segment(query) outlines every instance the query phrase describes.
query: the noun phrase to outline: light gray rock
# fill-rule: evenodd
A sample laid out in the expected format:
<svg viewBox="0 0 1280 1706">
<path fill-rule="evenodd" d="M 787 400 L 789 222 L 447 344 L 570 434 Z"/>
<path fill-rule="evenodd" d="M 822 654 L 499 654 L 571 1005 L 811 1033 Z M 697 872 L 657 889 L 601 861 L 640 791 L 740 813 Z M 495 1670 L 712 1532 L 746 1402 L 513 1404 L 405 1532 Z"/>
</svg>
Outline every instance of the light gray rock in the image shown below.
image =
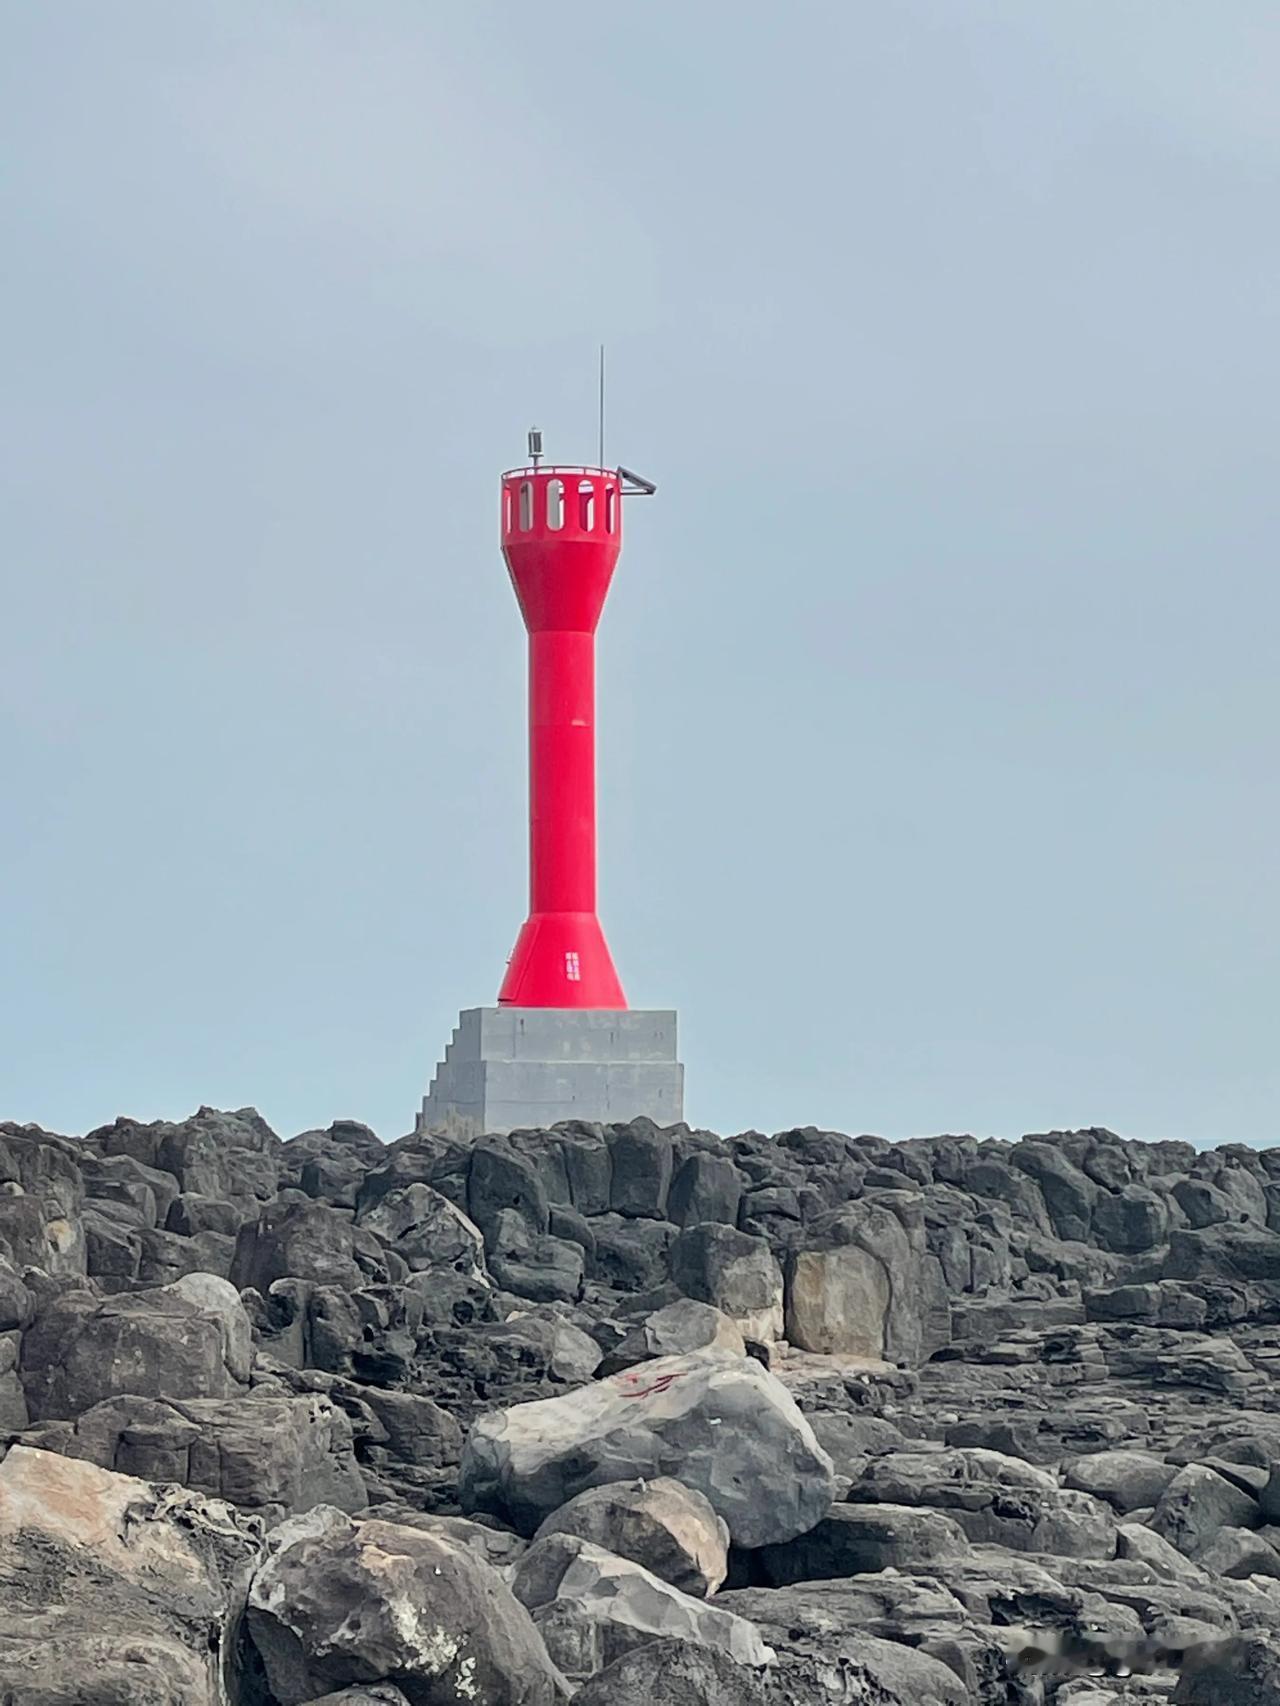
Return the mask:
<svg viewBox="0 0 1280 1706">
<path fill-rule="evenodd" d="M 1176 1467 L 1150 1453 L 1128 1450 L 1095 1452 L 1075 1459 L 1067 1467 L 1063 1482 L 1067 1487 L 1099 1497 L 1122 1515 L 1145 1507 L 1153 1507 L 1177 1471 Z"/>
<path fill-rule="evenodd" d="M 252 1329 L 238 1292 L 227 1279 L 208 1273 L 197 1272 L 182 1276 L 167 1288 L 172 1294 L 189 1302 L 202 1311 L 217 1318 L 222 1325 L 223 1361 L 233 1380 L 239 1383 L 248 1383 L 253 1353 Z"/>
<path fill-rule="evenodd" d="M 772 1655 L 751 1623 L 681 1592 L 632 1561 L 617 1556 L 574 1535 L 557 1532 L 534 1544 L 517 1565 L 512 1584 L 517 1598 L 532 1612 L 554 1662 L 572 1681 L 589 1677 L 634 1647 L 659 1638 L 672 1638 L 719 1650 L 742 1665 L 764 1665 Z"/>
<path fill-rule="evenodd" d="M 661 1359 L 570 1393 L 482 1416 L 475 1423 L 464 1450 L 459 1490 L 463 1511 L 489 1511 L 506 1518 L 522 1533 L 531 1534 L 545 1518 L 583 1490 L 613 1481 L 673 1475 L 705 1496 L 727 1524 L 734 1544 L 750 1547 L 786 1540 L 812 1526 L 829 1506 L 834 1484 L 833 1466 L 786 1388 L 756 1361 L 706 1351 L 693 1357 Z"/>
<path fill-rule="evenodd" d="M 704 1496 L 672 1478 L 662 1478 L 611 1483 L 583 1491 L 544 1521 L 534 1537 L 535 1544 L 552 1533 L 574 1535 L 618 1556 L 638 1564 L 682 1592 L 703 1599 L 715 1593 L 726 1577 L 729 1540 L 728 1528 Z"/>
<path fill-rule="evenodd" d="M 1174 1476 L 1157 1502 L 1150 1527 L 1189 1557 L 1197 1558 L 1223 1527 L 1258 1527 L 1260 1512 L 1256 1501 L 1215 1471 L 1201 1465 L 1188 1465 Z"/>
<path fill-rule="evenodd" d="M 505 1571 L 515 1564 L 528 1548 L 528 1542 L 506 1529 L 456 1516 L 428 1513 L 391 1502 L 365 1511 L 363 1520 L 380 1520 L 443 1535 L 471 1548 L 487 1563 Z"/>
<path fill-rule="evenodd" d="M 789 1341 L 805 1351 L 918 1363 L 922 1352 L 924 1303 L 921 1269 L 925 1254 L 923 1230 L 909 1231 L 899 1214 L 875 1201 L 864 1199 L 815 1222 L 805 1233 L 805 1245 L 789 1254 L 786 1273 L 786 1335 Z"/>
<path fill-rule="evenodd" d="M 1272 1544 L 1259 1533 L 1242 1528 L 1224 1527 L 1197 1553 L 1197 1563 L 1210 1574 L 1244 1580 L 1255 1575 L 1280 1579 L 1280 1555 Z"/>
<path fill-rule="evenodd" d="M 653 1312 L 627 1334 L 600 1366 L 604 1375 L 616 1374 L 647 1360 L 674 1355 L 686 1355 L 708 1349 L 724 1351 L 741 1356 L 746 1354 L 743 1336 L 736 1322 L 714 1306 L 685 1297 Z"/>
<path fill-rule="evenodd" d="M 1207 1587 L 1210 1580 L 1205 1571 L 1164 1538 L 1143 1523 L 1131 1521 L 1117 1525 L 1117 1557 L 1122 1560 L 1131 1560 L 1146 1566 L 1158 1580 L 1199 1588 Z"/>
</svg>

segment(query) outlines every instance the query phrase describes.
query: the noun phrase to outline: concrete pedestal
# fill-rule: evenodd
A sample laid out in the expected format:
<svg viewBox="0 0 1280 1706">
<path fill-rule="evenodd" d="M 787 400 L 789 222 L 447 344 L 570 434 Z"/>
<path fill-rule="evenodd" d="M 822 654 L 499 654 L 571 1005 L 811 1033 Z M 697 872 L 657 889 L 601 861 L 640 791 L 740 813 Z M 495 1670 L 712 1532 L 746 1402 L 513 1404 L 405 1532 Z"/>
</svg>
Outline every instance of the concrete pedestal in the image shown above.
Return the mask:
<svg viewBox="0 0 1280 1706">
<path fill-rule="evenodd" d="M 469 1137 L 526 1128 L 546 1128 L 568 1118 L 614 1124 L 645 1115 L 664 1127 L 683 1119 L 683 1067 L 677 1059 L 677 1020 L 675 1011 L 526 1008 L 504 1006 L 463 1010 L 416 1120 L 418 1130 Z"/>
</svg>

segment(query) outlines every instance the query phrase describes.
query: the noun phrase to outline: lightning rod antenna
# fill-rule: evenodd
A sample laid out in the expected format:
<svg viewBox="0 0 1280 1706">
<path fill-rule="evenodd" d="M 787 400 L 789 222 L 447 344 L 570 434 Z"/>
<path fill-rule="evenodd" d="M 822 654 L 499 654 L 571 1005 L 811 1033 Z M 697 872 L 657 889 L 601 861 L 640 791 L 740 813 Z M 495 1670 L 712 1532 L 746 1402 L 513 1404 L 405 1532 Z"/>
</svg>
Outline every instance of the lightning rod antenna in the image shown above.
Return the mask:
<svg viewBox="0 0 1280 1706">
<path fill-rule="evenodd" d="M 599 349 L 599 459 L 598 466 L 604 468 L 605 446 L 605 346 L 602 342 Z"/>
</svg>

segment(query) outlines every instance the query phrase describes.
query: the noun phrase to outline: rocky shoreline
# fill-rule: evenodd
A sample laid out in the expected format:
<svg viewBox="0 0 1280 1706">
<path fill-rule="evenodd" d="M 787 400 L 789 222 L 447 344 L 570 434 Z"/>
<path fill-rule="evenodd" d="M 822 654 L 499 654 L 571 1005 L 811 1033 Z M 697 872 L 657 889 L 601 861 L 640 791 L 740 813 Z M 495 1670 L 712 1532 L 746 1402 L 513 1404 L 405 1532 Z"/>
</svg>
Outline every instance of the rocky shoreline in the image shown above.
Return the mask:
<svg viewBox="0 0 1280 1706">
<path fill-rule="evenodd" d="M 571 1696 L 586 1706 L 1096 1706 L 1172 1700 L 1186 1706 L 1280 1706 L 1280 1149 L 1128 1142 L 1102 1129 L 997 1142 L 950 1136 L 899 1144 L 808 1129 L 722 1139 L 682 1127 L 572 1125 L 467 1143 L 415 1134 L 389 1146 L 354 1121 L 281 1141 L 255 1112 L 204 1109 L 181 1123 L 116 1122 L 77 1139 L 0 1123 L 0 1702 L 5 1706 L 538 1706 Z"/>
</svg>

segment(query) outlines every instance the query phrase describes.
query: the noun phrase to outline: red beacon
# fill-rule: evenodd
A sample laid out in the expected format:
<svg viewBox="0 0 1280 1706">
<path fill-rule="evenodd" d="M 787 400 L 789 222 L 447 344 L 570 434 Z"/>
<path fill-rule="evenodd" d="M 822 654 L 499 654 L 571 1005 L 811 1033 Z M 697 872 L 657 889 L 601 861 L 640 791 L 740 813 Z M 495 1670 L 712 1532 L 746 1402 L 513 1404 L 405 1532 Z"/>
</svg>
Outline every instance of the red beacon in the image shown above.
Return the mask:
<svg viewBox="0 0 1280 1706">
<path fill-rule="evenodd" d="M 597 914 L 595 767 L 595 634 L 622 544 L 623 495 L 652 495 L 655 485 L 621 468 L 543 465 L 540 432 L 529 433 L 530 464 L 501 476 L 501 546 L 528 633 L 529 823 L 530 910 L 513 950 L 498 998 L 501 1007 L 623 1009 L 628 1005 Z"/>
</svg>

